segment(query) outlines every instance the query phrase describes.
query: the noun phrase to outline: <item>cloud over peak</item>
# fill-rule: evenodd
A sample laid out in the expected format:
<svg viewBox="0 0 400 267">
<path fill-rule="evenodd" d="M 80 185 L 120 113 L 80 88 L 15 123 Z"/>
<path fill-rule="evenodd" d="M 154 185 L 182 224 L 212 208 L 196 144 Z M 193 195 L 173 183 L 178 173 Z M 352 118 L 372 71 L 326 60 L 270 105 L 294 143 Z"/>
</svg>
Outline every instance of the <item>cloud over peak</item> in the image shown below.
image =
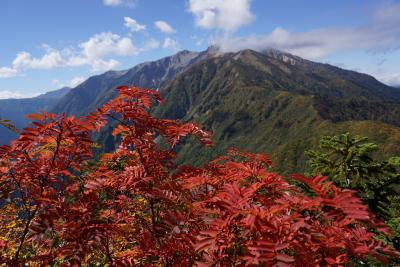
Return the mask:
<svg viewBox="0 0 400 267">
<path fill-rule="evenodd" d="M 376 75 L 377 79 L 381 81 L 386 84 L 397 87 L 400 87 L 400 73 L 390 73 L 388 74 L 378 74 Z"/>
<path fill-rule="evenodd" d="M 180 48 L 179 42 L 174 39 L 170 38 L 171 37 L 166 37 L 164 40 L 163 44 L 163 48 L 166 49 L 167 49 L 171 50 L 175 52 L 179 50 Z"/>
<path fill-rule="evenodd" d="M 248 48 L 260 51 L 269 48 L 274 48 L 282 50 L 310 59 L 318 59 L 339 51 L 357 49 L 377 53 L 383 53 L 400 49 L 400 10 L 400 5 L 391 5 L 380 9 L 372 16 L 368 24 L 360 27 L 321 28 L 303 32 L 292 32 L 280 27 L 275 28 L 272 32 L 264 35 L 255 35 L 243 37 L 237 37 L 227 36 L 214 38 L 213 43 L 217 45 L 224 51 L 235 51 Z"/>
</svg>

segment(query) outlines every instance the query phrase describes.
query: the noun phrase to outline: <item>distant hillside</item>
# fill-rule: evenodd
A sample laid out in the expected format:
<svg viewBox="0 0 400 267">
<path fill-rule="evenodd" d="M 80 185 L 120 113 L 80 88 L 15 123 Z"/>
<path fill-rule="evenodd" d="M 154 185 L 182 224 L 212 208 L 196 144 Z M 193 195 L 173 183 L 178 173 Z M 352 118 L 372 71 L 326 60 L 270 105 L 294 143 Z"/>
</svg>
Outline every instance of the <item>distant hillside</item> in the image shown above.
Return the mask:
<svg viewBox="0 0 400 267">
<path fill-rule="evenodd" d="M 64 87 L 62 88 L 57 90 L 51 91 L 40 95 L 34 98 L 38 99 L 49 99 L 58 100 L 65 96 L 67 94 L 73 89 L 69 87 Z"/>
<path fill-rule="evenodd" d="M 28 114 L 36 112 L 43 110 L 46 111 L 51 109 L 57 102 L 57 101 L 71 90 L 71 88 L 66 87 L 54 91 L 43 94 L 33 98 L 19 99 L 0 99 L 0 118 L 5 119 L 11 120 L 14 125 L 18 128 L 21 129 L 27 125 L 30 121 L 24 117 Z M 14 133 L 3 127 L 0 127 L 0 144 L 6 144 L 16 137 Z"/>
<path fill-rule="evenodd" d="M 237 52 L 205 60 L 178 76 L 159 91 L 166 98 L 166 105 L 157 108 L 156 113 L 161 116 L 171 118 L 196 121 L 214 133 L 215 147 L 208 150 L 200 150 L 198 145 L 188 144 L 182 146 L 178 149 L 180 160 L 186 163 L 197 164 L 221 154 L 230 146 L 253 151 L 265 151 L 271 153 L 274 158 L 278 168 L 294 171 L 305 165 L 304 151 L 316 145 L 321 136 L 335 134 L 347 131 L 357 134 L 369 136 L 372 140 L 382 145 L 386 155 L 400 154 L 400 90 L 386 86 L 370 76 L 356 72 L 344 70 L 330 65 L 316 63 L 274 50 L 269 50 L 264 53 L 259 53 L 249 50 Z"/>
</svg>

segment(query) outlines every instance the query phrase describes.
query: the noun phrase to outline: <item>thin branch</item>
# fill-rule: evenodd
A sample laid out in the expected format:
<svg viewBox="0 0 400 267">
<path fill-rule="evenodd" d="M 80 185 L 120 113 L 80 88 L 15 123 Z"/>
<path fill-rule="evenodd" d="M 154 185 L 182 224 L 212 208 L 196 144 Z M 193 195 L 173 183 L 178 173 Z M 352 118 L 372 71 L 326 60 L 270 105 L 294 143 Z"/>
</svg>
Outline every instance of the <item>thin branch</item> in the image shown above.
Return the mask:
<svg viewBox="0 0 400 267">
<path fill-rule="evenodd" d="M 32 214 L 29 214 L 28 219 L 26 223 L 22 234 L 18 248 L 14 256 L 14 260 L 15 262 L 18 260 L 20 252 L 25 241 L 26 236 L 29 230 L 30 226 L 31 223 L 39 209 L 39 205 L 37 203 L 36 206 Z"/>
</svg>

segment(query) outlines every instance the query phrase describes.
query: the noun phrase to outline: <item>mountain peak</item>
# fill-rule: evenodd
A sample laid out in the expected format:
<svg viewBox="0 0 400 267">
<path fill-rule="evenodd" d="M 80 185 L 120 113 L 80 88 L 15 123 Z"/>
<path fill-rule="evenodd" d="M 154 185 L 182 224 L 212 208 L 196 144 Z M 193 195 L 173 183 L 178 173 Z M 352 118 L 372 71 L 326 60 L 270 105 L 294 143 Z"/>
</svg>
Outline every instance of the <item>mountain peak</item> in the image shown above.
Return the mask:
<svg viewBox="0 0 400 267">
<path fill-rule="evenodd" d="M 211 55 L 216 54 L 221 52 L 220 48 L 216 45 L 212 45 L 208 47 L 205 51 L 207 53 Z"/>
<path fill-rule="evenodd" d="M 261 52 L 264 54 L 275 59 L 288 63 L 292 65 L 295 65 L 299 63 L 304 63 L 305 60 L 300 57 L 294 55 L 277 49 L 271 48 L 269 48 Z"/>
<path fill-rule="evenodd" d="M 102 74 L 99 75 L 103 75 L 108 78 L 118 78 L 124 75 L 129 71 L 127 70 L 116 71 L 114 70 L 110 70 Z"/>
<path fill-rule="evenodd" d="M 186 55 L 191 53 L 195 53 L 195 52 L 184 49 L 185 50 L 182 50 L 176 53 L 175 55 Z"/>
</svg>

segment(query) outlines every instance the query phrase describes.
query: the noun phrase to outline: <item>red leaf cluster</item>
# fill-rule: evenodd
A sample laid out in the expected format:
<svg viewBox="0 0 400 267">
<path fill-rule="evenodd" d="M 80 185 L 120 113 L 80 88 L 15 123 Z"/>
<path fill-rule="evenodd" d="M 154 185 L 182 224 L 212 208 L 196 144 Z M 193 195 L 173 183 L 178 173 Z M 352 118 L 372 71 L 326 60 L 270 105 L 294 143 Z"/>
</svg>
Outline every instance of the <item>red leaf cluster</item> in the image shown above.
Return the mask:
<svg viewBox="0 0 400 267">
<path fill-rule="evenodd" d="M 194 124 L 152 117 L 149 111 L 153 103 L 163 103 L 156 91 L 131 87 L 118 87 L 119 96 L 88 116 L 77 118 L 44 113 L 29 116 L 34 120 L 31 128 L 26 128 L 10 146 L 0 147 L 0 208 L 2 212 L 0 224 L 0 263 L 17 266 L 26 264 L 63 266 L 93 264 L 105 264 L 115 266 L 342 266 L 370 256 L 386 263 L 388 256 L 399 256 L 395 251 L 373 238 L 378 231 L 388 234 L 386 226 L 378 222 L 353 192 L 335 187 L 323 177 L 306 178 L 295 174 L 290 178 L 308 187 L 307 194 L 302 188 L 270 170 L 271 162 L 268 156 L 231 150 L 228 155 L 217 159 L 200 168 L 174 166 L 174 146 L 186 136 L 195 135 L 203 145 L 211 145 L 209 134 Z M 121 143 L 115 152 L 102 155 L 101 160 L 94 160 L 92 134 L 102 128 L 111 120 L 119 123 L 112 134 L 121 136 Z"/>
</svg>

